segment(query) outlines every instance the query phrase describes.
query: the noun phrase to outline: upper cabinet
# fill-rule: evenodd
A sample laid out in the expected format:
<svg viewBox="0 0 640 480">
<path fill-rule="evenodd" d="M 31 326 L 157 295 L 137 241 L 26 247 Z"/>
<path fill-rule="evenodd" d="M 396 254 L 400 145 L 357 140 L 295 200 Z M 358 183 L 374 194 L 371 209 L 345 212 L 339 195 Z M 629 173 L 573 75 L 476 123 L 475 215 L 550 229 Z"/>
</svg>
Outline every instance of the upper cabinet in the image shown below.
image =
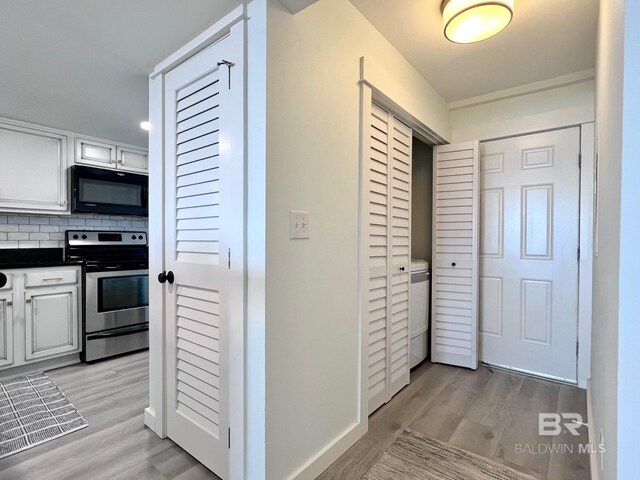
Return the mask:
<svg viewBox="0 0 640 480">
<path fill-rule="evenodd" d="M 127 147 L 117 147 L 117 168 L 123 170 L 141 173 L 148 173 L 148 152 L 145 150 Z"/>
<path fill-rule="evenodd" d="M 79 137 L 75 137 L 75 161 L 74 163 L 141 173 L 148 173 L 148 155 L 146 150 L 136 147 L 113 144 L 94 139 Z"/>
<path fill-rule="evenodd" d="M 78 137 L 75 140 L 75 164 L 83 164 L 101 167 L 115 167 L 116 163 L 116 146 L 93 140 L 91 140 Z"/>
<path fill-rule="evenodd" d="M 34 128 L 16 124 L 0 122 L 0 163 L 2 170 L 0 177 L 0 210 L 7 211 L 42 213 L 58 213 L 68 211 L 68 196 L 66 171 L 69 136 L 47 129 Z"/>
<path fill-rule="evenodd" d="M 74 163 L 145 174 L 148 173 L 148 152 L 142 148 L 79 135 L 73 133 L 12 120 L 0 118 L 0 212 L 47 214 L 62 214 L 69 213 L 68 167 Z"/>
</svg>

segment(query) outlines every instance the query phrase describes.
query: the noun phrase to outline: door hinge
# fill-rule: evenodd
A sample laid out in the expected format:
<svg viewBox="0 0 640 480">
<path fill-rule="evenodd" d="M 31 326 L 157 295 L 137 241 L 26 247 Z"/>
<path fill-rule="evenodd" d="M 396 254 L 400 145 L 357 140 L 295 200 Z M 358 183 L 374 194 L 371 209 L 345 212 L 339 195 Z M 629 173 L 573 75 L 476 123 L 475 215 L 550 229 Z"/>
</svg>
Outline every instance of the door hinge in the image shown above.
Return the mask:
<svg viewBox="0 0 640 480">
<path fill-rule="evenodd" d="M 578 247 L 577 250 L 577 261 L 579 262 L 581 257 L 580 254 L 580 247 Z"/>
<path fill-rule="evenodd" d="M 583 167 L 582 166 L 582 153 L 579 153 L 578 158 L 578 160 L 579 168 Z"/>
<path fill-rule="evenodd" d="M 231 441 L 231 431 L 229 427 L 228 432 L 228 449 L 230 449 Z"/>
<path fill-rule="evenodd" d="M 579 342 L 580 341 L 576 342 L 576 356 L 579 356 Z"/>
<path fill-rule="evenodd" d="M 216 64 L 219 66 L 226 65 L 228 68 L 228 88 L 230 91 L 231 87 L 231 68 L 235 65 L 233 62 L 226 60 L 223 59 Z"/>
<path fill-rule="evenodd" d="M 229 247 L 228 252 L 228 269 L 232 268 L 231 267 L 231 250 Z"/>
</svg>

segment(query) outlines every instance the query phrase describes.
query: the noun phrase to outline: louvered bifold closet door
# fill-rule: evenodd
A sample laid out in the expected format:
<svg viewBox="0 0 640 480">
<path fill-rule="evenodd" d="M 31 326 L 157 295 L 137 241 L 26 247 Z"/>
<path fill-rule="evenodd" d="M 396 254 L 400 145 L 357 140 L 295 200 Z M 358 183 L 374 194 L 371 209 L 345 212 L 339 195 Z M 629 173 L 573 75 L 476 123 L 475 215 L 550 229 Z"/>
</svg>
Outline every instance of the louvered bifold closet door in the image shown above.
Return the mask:
<svg viewBox="0 0 640 480">
<path fill-rule="evenodd" d="M 242 318 L 231 318 L 234 289 L 229 253 L 232 246 L 242 244 L 243 218 L 243 204 L 237 199 L 243 195 L 243 158 L 233 147 L 243 142 L 241 130 L 238 134 L 236 112 L 242 111 L 242 103 L 237 104 L 235 92 L 242 92 L 242 71 L 236 69 L 230 77 L 229 67 L 219 64 L 223 59 L 238 58 L 242 53 L 241 45 L 235 46 L 233 37 L 228 37 L 169 72 L 165 79 L 165 268 L 174 273 L 175 281 L 165 291 L 165 324 L 167 340 L 166 368 L 167 374 L 167 432 L 168 436 L 222 478 L 227 478 L 229 469 L 229 354 L 230 350 L 229 333 L 231 321 L 242 322 Z"/>
<path fill-rule="evenodd" d="M 409 333 L 408 310 L 410 250 L 410 213 L 411 129 L 381 107 L 373 104 L 371 110 L 366 179 L 368 231 L 368 376 L 369 414 L 389 400 L 398 391 L 409 382 Z"/>
<path fill-rule="evenodd" d="M 479 145 L 477 141 L 436 147 L 434 154 L 434 221 L 432 262 L 434 266 L 432 277 L 432 361 L 476 369 L 478 358 L 477 346 L 478 310 L 478 237 L 479 179 L 478 171 Z"/>
<path fill-rule="evenodd" d="M 389 360 L 390 383 L 388 395 L 388 400 L 409 382 L 410 367 L 409 358 L 409 300 L 411 255 L 410 246 L 411 165 L 412 141 L 412 129 L 392 116 L 390 160 L 391 209 L 390 230 L 391 260 L 390 268 L 391 288 L 390 296 L 391 302 L 390 333 L 388 341 L 390 355 Z"/>
<path fill-rule="evenodd" d="M 369 227 L 368 260 L 369 277 L 368 304 L 368 351 L 369 413 L 373 412 L 387 401 L 387 340 L 388 282 L 389 258 L 390 252 L 388 236 L 389 232 L 389 193 L 388 186 L 389 158 L 389 114 L 373 103 L 371 115 L 368 168 Z"/>
</svg>

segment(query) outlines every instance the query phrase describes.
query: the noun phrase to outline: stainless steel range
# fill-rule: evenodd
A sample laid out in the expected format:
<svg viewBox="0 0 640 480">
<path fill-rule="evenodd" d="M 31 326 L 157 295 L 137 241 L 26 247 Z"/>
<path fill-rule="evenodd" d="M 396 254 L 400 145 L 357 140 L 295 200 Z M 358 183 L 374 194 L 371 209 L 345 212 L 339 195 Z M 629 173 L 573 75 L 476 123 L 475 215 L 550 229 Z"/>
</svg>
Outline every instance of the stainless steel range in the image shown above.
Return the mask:
<svg viewBox="0 0 640 480">
<path fill-rule="evenodd" d="M 83 350 L 81 357 L 83 361 L 89 362 L 137 350 L 148 348 L 148 249 L 147 234 L 143 232 L 110 232 L 73 230 L 65 233 L 65 257 L 66 261 L 79 260 L 84 262 L 83 295 Z"/>
</svg>

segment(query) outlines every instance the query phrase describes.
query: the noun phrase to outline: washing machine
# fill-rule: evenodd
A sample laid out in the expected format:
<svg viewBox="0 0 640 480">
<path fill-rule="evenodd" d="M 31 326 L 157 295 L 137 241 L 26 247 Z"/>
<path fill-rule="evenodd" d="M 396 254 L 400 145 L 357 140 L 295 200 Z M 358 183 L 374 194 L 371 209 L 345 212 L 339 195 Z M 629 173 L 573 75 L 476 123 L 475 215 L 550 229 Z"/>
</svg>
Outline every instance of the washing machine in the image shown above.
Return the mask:
<svg viewBox="0 0 640 480">
<path fill-rule="evenodd" d="M 418 259 L 412 259 L 411 266 L 410 328 L 410 367 L 412 368 L 424 360 L 428 354 L 429 323 L 430 313 L 430 269 L 429 264 L 426 260 Z"/>
</svg>

